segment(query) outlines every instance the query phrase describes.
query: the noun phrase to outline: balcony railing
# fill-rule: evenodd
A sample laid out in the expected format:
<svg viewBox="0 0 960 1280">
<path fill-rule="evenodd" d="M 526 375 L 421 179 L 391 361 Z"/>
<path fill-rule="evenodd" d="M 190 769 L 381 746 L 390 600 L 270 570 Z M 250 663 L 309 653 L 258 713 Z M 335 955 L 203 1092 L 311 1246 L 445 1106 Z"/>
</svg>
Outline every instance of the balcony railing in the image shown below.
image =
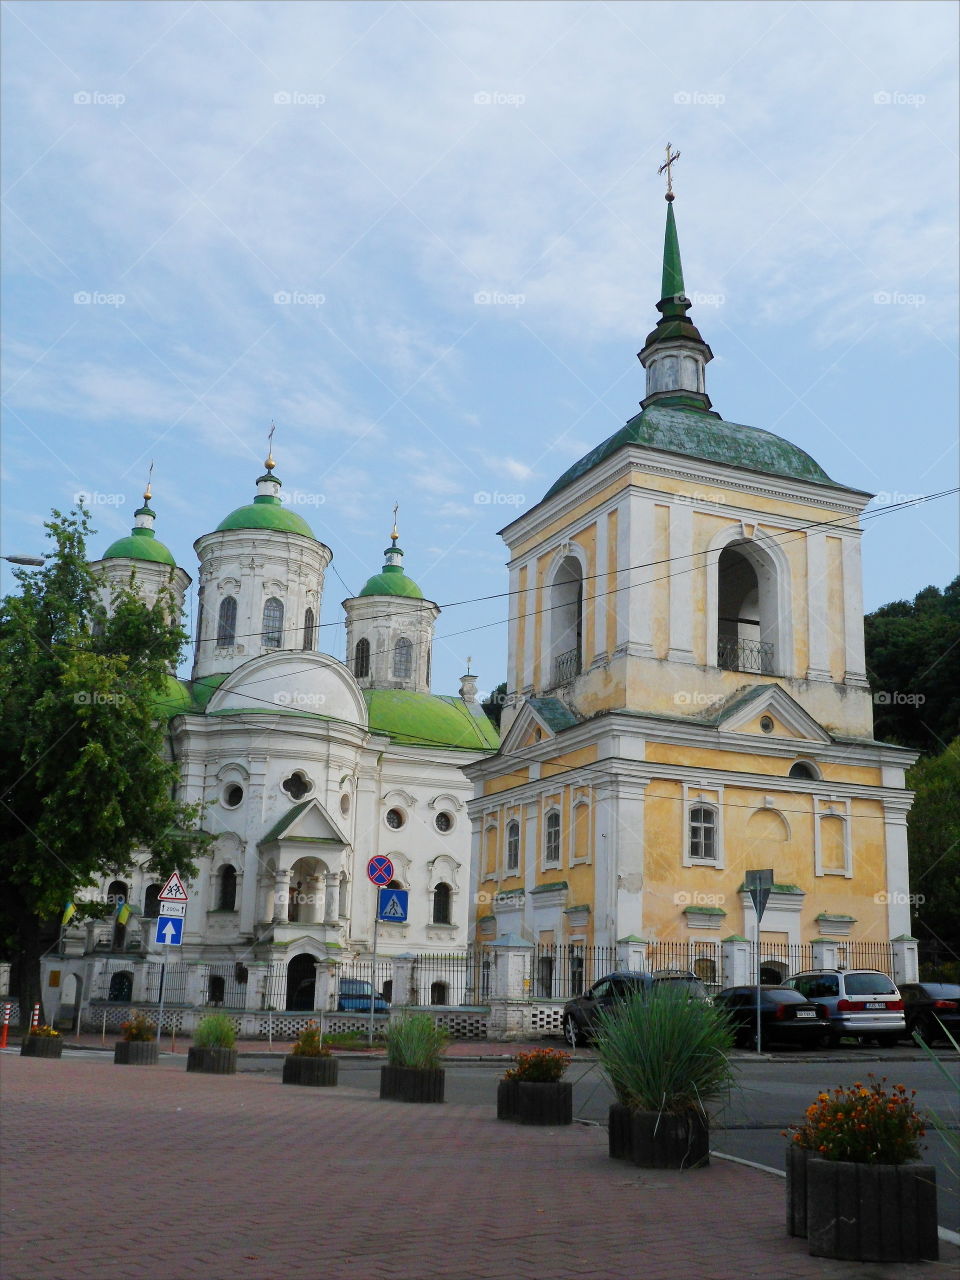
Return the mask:
<svg viewBox="0 0 960 1280">
<path fill-rule="evenodd" d="M 718 653 L 717 664 L 720 669 L 769 675 L 774 675 L 774 648 L 773 643 L 721 636 L 718 640 Z"/>
<path fill-rule="evenodd" d="M 554 659 L 553 680 L 553 686 L 565 684 L 570 682 L 580 674 L 582 662 L 580 648 L 575 648 L 560 655 Z"/>
</svg>

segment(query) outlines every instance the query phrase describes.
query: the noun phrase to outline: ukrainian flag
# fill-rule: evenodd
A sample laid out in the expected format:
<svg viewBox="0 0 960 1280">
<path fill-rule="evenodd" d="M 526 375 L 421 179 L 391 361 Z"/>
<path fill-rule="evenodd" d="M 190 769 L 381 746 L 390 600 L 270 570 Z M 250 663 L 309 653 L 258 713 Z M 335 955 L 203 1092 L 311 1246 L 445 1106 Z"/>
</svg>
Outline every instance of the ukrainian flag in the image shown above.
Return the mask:
<svg viewBox="0 0 960 1280">
<path fill-rule="evenodd" d="M 118 924 L 122 926 L 126 924 L 132 913 L 131 909 L 125 901 L 119 904 L 116 915 L 116 920 Z"/>
<path fill-rule="evenodd" d="M 76 913 L 76 907 L 73 901 L 68 901 L 65 906 L 61 922 L 61 927 L 65 927 Z"/>
</svg>

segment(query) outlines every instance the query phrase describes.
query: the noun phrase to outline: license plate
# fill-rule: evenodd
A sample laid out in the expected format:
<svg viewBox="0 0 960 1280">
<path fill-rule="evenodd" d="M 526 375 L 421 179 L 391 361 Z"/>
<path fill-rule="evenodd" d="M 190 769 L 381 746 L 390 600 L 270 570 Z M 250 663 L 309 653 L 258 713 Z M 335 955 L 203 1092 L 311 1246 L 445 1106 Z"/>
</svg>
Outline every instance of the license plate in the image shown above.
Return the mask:
<svg viewBox="0 0 960 1280">
<path fill-rule="evenodd" d="M 886 1005 L 884 1002 L 874 1001 L 867 1001 L 864 1007 L 867 1009 L 881 1010 L 886 1009 Z"/>
<path fill-rule="evenodd" d="M 798 1010 L 796 1014 L 796 1018 L 815 1018 L 817 1013 L 813 1010 Z"/>
</svg>

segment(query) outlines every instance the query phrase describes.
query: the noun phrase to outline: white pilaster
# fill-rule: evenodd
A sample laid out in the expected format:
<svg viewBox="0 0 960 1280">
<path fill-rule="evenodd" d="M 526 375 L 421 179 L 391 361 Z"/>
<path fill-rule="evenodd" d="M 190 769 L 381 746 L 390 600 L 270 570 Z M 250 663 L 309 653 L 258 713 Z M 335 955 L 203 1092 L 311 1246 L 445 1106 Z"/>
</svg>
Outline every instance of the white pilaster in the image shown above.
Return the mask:
<svg viewBox="0 0 960 1280">
<path fill-rule="evenodd" d="M 807 572 L 808 651 L 809 657 L 807 680 L 830 680 L 829 648 L 830 634 L 830 621 L 827 608 L 827 568 L 825 532 L 818 530 L 810 530 L 806 534 Z"/>
<path fill-rule="evenodd" d="M 671 661 L 694 663 L 693 644 L 693 592 L 695 576 L 693 572 L 693 510 L 691 504 L 673 502 L 670 507 L 669 566 L 660 566 L 661 575 L 669 569 L 670 626 L 668 656 Z"/>
<path fill-rule="evenodd" d="M 842 538 L 842 567 L 844 614 L 845 683 L 868 687 L 865 669 L 865 651 L 863 617 L 863 602 L 860 545 L 858 536 L 848 535 Z"/>
</svg>

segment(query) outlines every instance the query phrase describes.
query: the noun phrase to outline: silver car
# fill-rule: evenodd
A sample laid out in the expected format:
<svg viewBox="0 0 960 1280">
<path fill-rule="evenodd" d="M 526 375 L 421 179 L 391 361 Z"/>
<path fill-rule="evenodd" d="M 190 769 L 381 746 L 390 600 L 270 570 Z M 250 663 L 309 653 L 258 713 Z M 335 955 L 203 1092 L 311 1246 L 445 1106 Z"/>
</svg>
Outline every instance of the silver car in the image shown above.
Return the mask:
<svg viewBox="0 0 960 1280">
<path fill-rule="evenodd" d="M 861 969 L 824 969 L 796 974 L 785 980 L 781 985 L 798 990 L 807 1000 L 822 1006 L 830 1022 L 828 1043 L 835 1047 L 843 1036 L 852 1036 L 861 1040 L 874 1039 L 880 1046 L 893 1047 L 905 1030 L 904 1003 L 899 990 L 888 976 L 878 971 Z"/>
</svg>

